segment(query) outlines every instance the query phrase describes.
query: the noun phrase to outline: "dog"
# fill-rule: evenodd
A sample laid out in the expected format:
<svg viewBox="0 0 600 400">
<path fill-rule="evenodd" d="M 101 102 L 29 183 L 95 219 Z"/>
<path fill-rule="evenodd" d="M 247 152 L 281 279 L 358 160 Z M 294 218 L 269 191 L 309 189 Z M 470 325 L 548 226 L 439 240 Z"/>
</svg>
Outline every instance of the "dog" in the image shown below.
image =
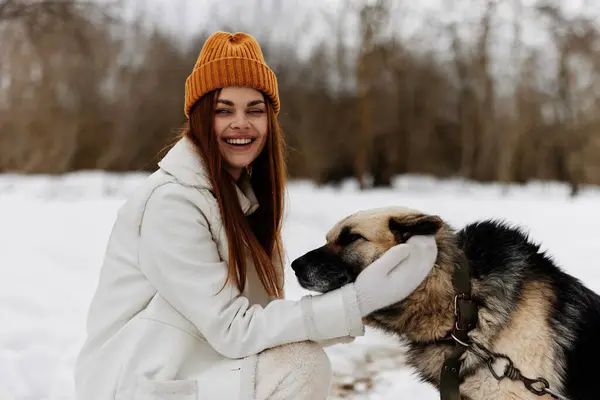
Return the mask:
<svg viewBox="0 0 600 400">
<path fill-rule="evenodd" d="M 362 270 L 393 246 L 405 242 L 415 235 L 434 235 L 438 249 L 436 263 L 430 273 L 414 292 L 402 301 L 368 315 L 363 320 L 366 325 L 397 336 L 406 347 L 407 364 L 415 369 L 419 378 L 440 390 L 443 379 L 456 382 L 456 398 L 472 400 L 539 399 L 555 399 L 583 400 L 600 398 L 600 388 L 596 384 L 595 366 L 600 359 L 600 296 L 563 270 L 520 228 L 502 220 L 486 219 L 470 223 L 458 231 L 439 217 L 404 207 L 387 207 L 359 211 L 337 222 L 326 235 L 326 243 L 293 260 L 291 265 L 301 286 L 309 291 L 325 293 L 352 282 Z M 465 296 L 457 296 L 456 284 L 462 272 L 467 287 Z M 469 313 L 472 321 L 458 321 L 455 313 L 458 302 L 465 315 Z"/>
</svg>

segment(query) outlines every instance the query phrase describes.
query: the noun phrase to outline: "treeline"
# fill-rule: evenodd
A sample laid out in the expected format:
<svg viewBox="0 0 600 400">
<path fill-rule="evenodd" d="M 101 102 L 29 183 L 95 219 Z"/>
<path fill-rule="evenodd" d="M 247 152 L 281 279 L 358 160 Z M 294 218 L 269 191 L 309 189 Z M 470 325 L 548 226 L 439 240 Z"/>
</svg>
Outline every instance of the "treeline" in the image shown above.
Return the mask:
<svg viewBox="0 0 600 400">
<path fill-rule="evenodd" d="M 265 28 L 227 23 L 219 29 L 248 31 L 262 41 L 267 61 L 278 74 L 283 109 L 280 119 L 288 141 L 290 174 L 294 177 L 308 177 L 319 183 L 336 182 L 347 177 L 357 177 L 365 187 L 387 185 L 394 174 L 423 173 L 487 181 L 524 182 L 533 179 L 567 181 L 575 194 L 581 183 L 600 184 L 600 57 L 596 51 L 600 34 L 593 17 L 565 16 L 555 2 L 539 3 L 533 11 L 552 40 L 551 59 L 522 40 L 523 20 L 517 16 L 511 29 L 512 43 L 508 57 L 510 76 L 496 73 L 492 45 L 500 1 L 488 0 L 471 38 L 465 41 L 456 22 L 438 26 L 438 39 L 449 43 L 442 53 L 430 42 L 415 42 L 384 31 L 397 11 L 385 0 L 371 2 L 352 2 L 348 11 L 328 20 L 335 42 L 317 44 L 309 58 L 300 57 L 295 43 L 268 40 Z M 84 169 L 102 169 L 114 171 L 153 170 L 164 148 L 173 141 L 175 130 L 183 126 L 183 86 L 210 28 L 183 47 L 180 40 L 157 29 L 148 29 L 146 20 L 126 23 L 107 5 L 73 1 L 43 1 L 0 0 L 0 172 L 59 173 Z M 341 33 L 346 18 L 355 18 L 355 46 L 348 44 Z M 512 6 L 522 7 L 518 0 Z"/>
</svg>

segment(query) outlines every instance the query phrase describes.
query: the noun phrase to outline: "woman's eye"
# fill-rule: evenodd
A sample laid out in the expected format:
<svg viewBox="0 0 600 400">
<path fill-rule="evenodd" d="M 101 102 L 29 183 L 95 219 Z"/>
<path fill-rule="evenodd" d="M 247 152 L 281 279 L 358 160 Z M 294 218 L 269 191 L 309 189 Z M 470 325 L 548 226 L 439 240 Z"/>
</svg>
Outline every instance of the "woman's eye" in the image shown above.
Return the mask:
<svg viewBox="0 0 600 400">
<path fill-rule="evenodd" d="M 252 114 L 260 114 L 264 113 L 264 110 L 258 109 L 255 109 L 248 111 Z"/>
<path fill-rule="evenodd" d="M 225 109 L 217 109 L 216 112 L 218 114 L 222 114 L 229 113 L 229 110 Z"/>
</svg>

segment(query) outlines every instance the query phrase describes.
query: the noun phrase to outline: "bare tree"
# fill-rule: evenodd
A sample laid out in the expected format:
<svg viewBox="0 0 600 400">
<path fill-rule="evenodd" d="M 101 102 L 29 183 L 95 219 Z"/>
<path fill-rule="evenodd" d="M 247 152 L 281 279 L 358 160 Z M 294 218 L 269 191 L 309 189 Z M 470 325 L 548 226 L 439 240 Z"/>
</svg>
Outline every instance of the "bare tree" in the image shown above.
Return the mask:
<svg viewBox="0 0 600 400">
<path fill-rule="evenodd" d="M 387 0 L 354 0 L 345 2 L 332 14 L 320 14 L 329 29 L 324 41 L 310 44 L 310 54 L 299 55 L 298 47 L 309 44 L 293 41 L 314 26 L 314 13 L 292 20 L 288 16 L 295 5 L 271 0 L 239 1 L 239 15 L 224 14 L 219 7 L 207 7 L 207 29 L 186 43 L 148 23 L 142 4 L 133 22 L 115 18 L 119 3 L 95 3 L 75 0 L 55 1 L 0 0 L 0 39 L 4 51 L 0 63 L 0 171 L 59 173 L 81 169 L 132 170 L 153 170 L 162 151 L 175 140 L 176 130 L 183 125 L 183 86 L 204 41 L 213 29 L 246 30 L 260 39 L 266 59 L 277 74 L 283 108 L 280 118 L 289 147 L 288 160 L 291 177 L 307 177 L 318 183 L 335 183 L 354 176 L 364 189 L 370 186 L 366 176 L 372 175 L 374 187 L 389 185 L 394 174 L 421 173 L 507 182 L 550 179 L 568 182 L 574 195 L 584 183 L 600 183 L 600 117 L 600 58 L 596 53 L 600 29 L 592 23 L 594 16 L 566 16 L 554 1 L 535 9 L 520 0 L 512 0 L 513 8 L 538 12 L 534 22 L 549 33 L 556 52 L 556 73 L 549 72 L 548 47 L 541 49 L 524 45 L 521 20 L 509 21 L 513 32 L 509 80 L 499 74 L 492 42 L 503 22 L 496 10 L 501 2 L 488 0 L 476 25 L 465 25 L 459 20 L 426 30 L 402 38 L 393 26 L 404 26 L 400 18 L 413 18 Z M 476 33 L 467 39 L 458 33 L 466 29 Z M 257 19 L 264 15 L 274 22 L 268 25 Z M 441 51 L 433 45 L 437 42 L 450 44 Z M 505 90 L 507 82 L 515 89 Z"/>
<path fill-rule="evenodd" d="M 516 101 L 512 102 L 509 113 L 510 120 L 515 122 L 504 125 L 505 130 L 503 135 L 496 135 L 497 139 L 496 144 L 498 150 L 497 178 L 500 182 L 509 183 L 515 180 L 515 158 L 519 148 L 520 141 L 524 135 L 527 128 L 524 123 L 524 114 L 519 99 L 526 95 L 525 93 L 519 93 L 519 87 L 515 88 L 515 95 Z M 521 15 L 523 11 L 522 0 L 513 0 L 514 13 L 513 28 L 513 39 L 511 57 L 511 64 L 516 66 L 522 62 L 523 52 Z"/>
<path fill-rule="evenodd" d="M 571 187 L 571 193 L 574 197 L 578 192 L 582 174 L 582 167 L 573 156 L 581 152 L 588 136 L 577 127 L 588 122 L 582 119 L 582 114 L 578 112 L 575 97 L 576 73 L 570 62 L 576 55 L 583 59 L 592 57 L 599 39 L 599 34 L 594 20 L 588 17 L 574 17 L 569 19 L 564 16 L 557 5 L 549 2 L 538 7 L 540 14 L 549 19 L 551 32 L 558 52 L 557 83 L 557 97 L 554 106 L 554 114 L 556 122 L 563 128 L 556 132 L 554 151 L 552 155 L 558 179 L 569 183 Z"/>
</svg>

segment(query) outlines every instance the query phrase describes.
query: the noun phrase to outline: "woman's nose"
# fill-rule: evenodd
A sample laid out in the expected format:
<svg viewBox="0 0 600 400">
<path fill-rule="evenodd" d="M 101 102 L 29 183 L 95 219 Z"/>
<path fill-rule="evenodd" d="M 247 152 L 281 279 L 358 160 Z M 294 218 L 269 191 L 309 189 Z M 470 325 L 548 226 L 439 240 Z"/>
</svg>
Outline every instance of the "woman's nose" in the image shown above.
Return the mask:
<svg viewBox="0 0 600 400">
<path fill-rule="evenodd" d="M 232 122 L 231 127 L 235 129 L 243 129 L 248 127 L 249 126 L 249 122 L 247 116 L 242 112 L 240 113 L 236 113 Z"/>
</svg>

